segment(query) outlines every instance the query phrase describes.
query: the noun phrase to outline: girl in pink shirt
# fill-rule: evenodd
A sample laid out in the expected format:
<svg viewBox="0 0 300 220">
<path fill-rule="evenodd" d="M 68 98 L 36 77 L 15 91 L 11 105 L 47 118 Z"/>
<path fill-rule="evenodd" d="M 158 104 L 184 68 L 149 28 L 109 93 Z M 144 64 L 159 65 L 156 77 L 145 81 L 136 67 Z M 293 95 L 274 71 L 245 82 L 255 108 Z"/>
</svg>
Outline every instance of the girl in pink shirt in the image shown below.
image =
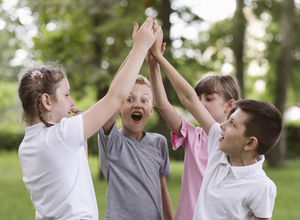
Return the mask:
<svg viewBox="0 0 300 220">
<path fill-rule="evenodd" d="M 172 130 L 171 135 L 171 141 L 174 151 L 181 146 L 185 149 L 184 166 L 182 177 L 182 185 L 175 219 L 182 220 L 191 220 L 193 216 L 207 163 L 207 144 L 208 140 L 207 135 L 201 127 L 196 127 L 186 121 L 177 113 L 175 109 L 168 100 L 162 82 L 159 65 L 152 56 L 149 51 L 146 58 L 149 68 L 150 79 L 154 98 L 154 104 L 166 121 L 169 126 Z M 218 76 L 209 76 L 202 79 L 196 84 L 195 89 L 199 99 L 215 120 L 219 123 L 225 122 L 234 111 L 233 106 L 233 102 L 240 99 L 240 92 L 239 87 L 236 81 L 232 76 L 226 75 Z M 150 50 L 153 53 L 164 53 L 166 43 L 161 44 L 162 40 L 162 33 Z"/>
</svg>

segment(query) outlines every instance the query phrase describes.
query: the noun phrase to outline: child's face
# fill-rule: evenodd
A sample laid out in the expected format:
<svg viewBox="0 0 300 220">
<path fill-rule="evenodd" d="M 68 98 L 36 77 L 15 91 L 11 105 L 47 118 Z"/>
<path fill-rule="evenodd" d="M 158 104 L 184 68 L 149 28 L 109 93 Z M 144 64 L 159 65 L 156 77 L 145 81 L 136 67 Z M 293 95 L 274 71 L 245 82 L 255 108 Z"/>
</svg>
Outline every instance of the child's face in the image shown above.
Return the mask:
<svg viewBox="0 0 300 220">
<path fill-rule="evenodd" d="M 242 155 L 244 147 L 249 139 L 249 138 L 244 135 L 246 129 L 245 124 L 249 116 L 249 115 L 240 109 L 238 108 L 230 117 L 227 121 L 220 125 L 222 130 L 221 133 L 222 137 L 220 138 L 220 142 L 219 147 L 227 156 L 232 157 L 238 157 Z"/>
<path fill-rule="evenodd" d="M 53 105 L 51 109 L 51 117 L 53 122 L 58 123 L 61 119 L 65 117 L 68 118 L 71 112 L 71 107 L 74 106 L 74 102 L 70 95 L 70 88 L 69 83 L 66 77 L 59 82 L 59 86 L 56 91 L 56 100 L 51 100 L 53 101 Z"/>
<path fill-rule="evenodd" d="M 125 103 L 124 103 L 120 109 L 119 113 L 122 121 L 122 127 L 126 133 L 130 134 L 142 132 L 147 121 L 150 116 L 152 116 L 153 112 L 152 97 L 151 92 L 147 85 L 135 84 L 128 98 Z"/>
<path fill-rule="evenodd" d="M 221 96 L 217 93 L 207 94 L 205 93 L 198 96 L 200 101 L 212 116 L 215 120 L 216 122 L 221 123 L 225 122 L 227 120 L 228 116 L 227 106 L 228 102 L 225 102 L 223 97 Z"/>
</svg>

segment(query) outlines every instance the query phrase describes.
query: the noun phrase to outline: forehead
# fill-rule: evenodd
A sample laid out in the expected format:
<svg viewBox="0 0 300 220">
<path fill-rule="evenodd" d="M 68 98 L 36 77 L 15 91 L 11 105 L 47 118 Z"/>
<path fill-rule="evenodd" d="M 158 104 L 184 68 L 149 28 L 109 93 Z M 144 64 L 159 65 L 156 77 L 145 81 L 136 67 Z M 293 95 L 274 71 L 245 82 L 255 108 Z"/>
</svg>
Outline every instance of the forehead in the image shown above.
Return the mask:
<svg viewBox="0 0 300 220">
<path fill-rule="evenodd" d="M 57 90 L 69 90 L 70 88 L 69 83 L 66 77 L 65 77 L 58 83 L 58 87 Z"/>
<path fill-rule="evenodd" d="M 133 88 L 130 94 L 133 95 L 146 95 L 150 97 L 152 97 L 152 93 L 150 89 L 147 85 L 143 84 L 135 84 L 133 87 Z"/>
<path fill-rule="evenodd" d="M 244 111 L 239 108 L 231 115 L 230 119 L 231 118 L 237 122 L 238 124 L 242 124 L 246 125 L 245 124 L 248 120 L 250 116 Z"/>
</svg>

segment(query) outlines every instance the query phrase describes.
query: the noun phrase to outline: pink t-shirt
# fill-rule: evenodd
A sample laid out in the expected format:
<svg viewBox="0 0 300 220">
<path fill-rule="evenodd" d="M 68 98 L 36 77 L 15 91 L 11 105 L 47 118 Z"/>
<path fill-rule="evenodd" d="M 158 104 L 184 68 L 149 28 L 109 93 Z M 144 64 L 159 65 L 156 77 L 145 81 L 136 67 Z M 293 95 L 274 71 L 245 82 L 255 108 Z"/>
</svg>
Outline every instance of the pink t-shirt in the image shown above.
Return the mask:
<svg viewBox="0 0 300 220">
<path fill-rule="evenodd" d="M 192 220 L 195 208 L 205 172 L 207 164 L 208 158 L 207 148 L 208 142 L 208 136 L 201 127 L 196 127 L 186 121 L 182 117 L 182 125 L 181 130 L 182 137 L 178 137 L 174 132 L 171 132 L 171 142 L 174 150 L 178 149 L 181 145 L 185 150 L 184 167 L 182 177 L 182 183 L 180 195 L 176 214 L 174 219 L 181 220 Z"/>
</svg>

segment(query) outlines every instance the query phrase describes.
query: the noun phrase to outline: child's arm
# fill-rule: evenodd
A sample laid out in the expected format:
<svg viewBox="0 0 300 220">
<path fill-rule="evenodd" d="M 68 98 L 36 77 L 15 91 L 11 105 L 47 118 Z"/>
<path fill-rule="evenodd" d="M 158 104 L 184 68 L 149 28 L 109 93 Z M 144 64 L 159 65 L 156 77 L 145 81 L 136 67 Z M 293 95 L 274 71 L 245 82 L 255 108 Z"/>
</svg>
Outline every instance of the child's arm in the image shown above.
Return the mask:
<svg viewBox="0 0 300 220">
<path fill-rule="evenodd" d="M 102 127 L 104 131 L 104 132 L 107 136 L 110 132 L 114 123 L 116 120 L 117 115 L 119 110 L 117 110 L 112 116 Z M 131 51 L 129 53 L 119 68 L 112 81 L 114 81 L 114 80 L 119 73 L 123 68 L 127 61 L 130 55 Z"/>
<path fill-rule="evenodd" d="M 271 220 L 271 218 L 261 218 L 255 217 L 255 220 Z"/>
<path fill-rule="evenodd" d="M 154 57 L 166 74 L 174 88 L 181 102 L 186 108 L 195 118 L 203 128 L 207 135 L 211 127 L 215 122 L 215 121 L 199 100 L 197 95 L 193 88 L 176 70 L 163 56 L 161 53 L 160 45 L 158 40 L 156 46 L 151 47 L 151 52 Z"/>
<path fill-rule="evenodd" d="M 143 62 L 147 52 L 153 44 L 156 39 L 157 35 L 160 30 L 153 31 L 152 26 L 153 20 L 153 16 L 149 16 L 143 24 L 139 30 L 137 23 L 135 23 L 134 30 L 135 37 L 134 38 L 134 45 L 129 57 L 123 68 L 111 84 L 111 85 L 107 94 L 83 114 L 84 139 L 87 139 L 91 136 L 111 118 L 117 111 L 126 100 L 134 84 Z"/>
<path fill-rule="evenodd" d="M 166 179 L 165 177 L 161 177 L 160 179 L 161 183 L 161 190 L 163 206 L 163 216 L 165 220 L 172 220 L 174 219 L 174 215 L 172 207 L 172 205 L 169 193 L 167 188 Z"/>
<path fill-rule="evenodd" d="M 172 106 L 168 100 L 163 84 L 161 77 L 160 67 L 159 65 L 153 57 L 149 50 L 146 56 L 146 60 L 148 64 L 150 80 L 151 84 L 155 107 L 156 107 L 171 129 L 178 137 L 182 136 L 180 129 L 181 129 L 182 122 L 180 117 L 173 106 Z M 163 44 L 162 47 L 162 52 L 163 54 L 165 48 L 165 44 Z M 160 40 L 158 37 L 157 41 Z"/>
</svg>

